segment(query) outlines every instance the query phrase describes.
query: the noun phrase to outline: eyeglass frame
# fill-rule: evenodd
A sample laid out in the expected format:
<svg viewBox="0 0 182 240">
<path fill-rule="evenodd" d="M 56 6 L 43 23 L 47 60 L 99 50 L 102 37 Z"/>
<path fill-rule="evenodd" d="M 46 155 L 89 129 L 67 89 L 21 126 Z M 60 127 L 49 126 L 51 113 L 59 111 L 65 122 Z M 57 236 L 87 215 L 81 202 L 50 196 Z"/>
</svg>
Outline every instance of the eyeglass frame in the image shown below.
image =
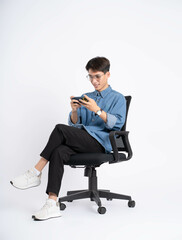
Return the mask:
<svg viewBox="0 0 182 240">
<path fill-rule="evenodd" d="M 88 79 L 90 79 L 88 80 L 92 82 L 94 78 L 98 81 L 99 81 L 102 76 L 106 74 L 107 73 L 103 73 L 102 75 L 97 74 L 94 76 L 92 76 L 88 74 L 86 77 Z"/>
</svg>

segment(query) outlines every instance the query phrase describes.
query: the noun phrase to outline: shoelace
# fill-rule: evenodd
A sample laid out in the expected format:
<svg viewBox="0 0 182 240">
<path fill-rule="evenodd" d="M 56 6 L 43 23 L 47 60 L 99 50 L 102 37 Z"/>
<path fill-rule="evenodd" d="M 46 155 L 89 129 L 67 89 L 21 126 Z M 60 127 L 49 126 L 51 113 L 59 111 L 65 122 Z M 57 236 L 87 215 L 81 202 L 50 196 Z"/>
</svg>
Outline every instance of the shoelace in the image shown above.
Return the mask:
<svg viewBox="0 0 182 240">
<path fill-rule="evenodd" d="M 35 177 L 35 174 L 29 170 L 27 172 L 26 171 L 24 175 L 27 179 L 30 178 Z"/>
<path fill-rule="evenodd" d="M 46 202 L 42 208 L 41 209 L 41 210 L 45 210 L 49 208 L 51 205 L 51 203 L 47 202 Z"/>
</svg>

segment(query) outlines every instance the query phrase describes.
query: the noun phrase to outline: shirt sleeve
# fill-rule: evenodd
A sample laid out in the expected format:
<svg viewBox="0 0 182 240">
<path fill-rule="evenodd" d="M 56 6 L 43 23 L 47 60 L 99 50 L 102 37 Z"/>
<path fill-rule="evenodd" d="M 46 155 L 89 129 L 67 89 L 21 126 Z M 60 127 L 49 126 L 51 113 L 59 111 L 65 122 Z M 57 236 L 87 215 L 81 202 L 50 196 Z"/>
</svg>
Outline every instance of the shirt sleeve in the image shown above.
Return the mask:
<svg viewBox="0 0 182 240">
<path fill-rule="evenodd" d="M 120 130 L 124 124 L 125 123 L 126 113 L 126 101 L 124 97 L 125 96 L 119 96 L 115 101 L 114 105 L 113 103 L 113 107 L 109 112 L 105 113 L 107 114 L 107 120 L 105 124 L 106 128 L 110 130 Z"/>
</svg>

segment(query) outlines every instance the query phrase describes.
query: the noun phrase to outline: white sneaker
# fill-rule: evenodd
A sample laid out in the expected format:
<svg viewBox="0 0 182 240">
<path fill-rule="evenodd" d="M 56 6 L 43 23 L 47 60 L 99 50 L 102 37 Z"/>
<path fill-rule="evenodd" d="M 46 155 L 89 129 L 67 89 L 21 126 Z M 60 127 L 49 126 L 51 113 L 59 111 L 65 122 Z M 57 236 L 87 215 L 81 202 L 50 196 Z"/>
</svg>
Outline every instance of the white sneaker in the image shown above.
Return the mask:
<svg viewBox="0 0 182 240">
<path fill-rule="evenodd" d="M 15 178 L 11 181 L 10 182 L 13 186 L 19 189 L 25 189 L 38 186 L 39 184 L 40 186 L 41 181 L 41 177 L 42 173 L 41 173 L 37 176 L 33 169 L 29 169 L 31 170 L 26 171 L 24 174 L 19 176 Z"/>
<path fill-rule="evenodd" d="M 55 205 L 50 199 L 47 199 L 45 205 L 39 210 L 41 211 L 39 211 L 33 215 L 32 216 L 33 219 L 36 220 L 46 220 L 52 218 L 61 217 L 61 213 L 59 205 L 59 201 L 58 203 L 57 201 Z"/>
</svg>

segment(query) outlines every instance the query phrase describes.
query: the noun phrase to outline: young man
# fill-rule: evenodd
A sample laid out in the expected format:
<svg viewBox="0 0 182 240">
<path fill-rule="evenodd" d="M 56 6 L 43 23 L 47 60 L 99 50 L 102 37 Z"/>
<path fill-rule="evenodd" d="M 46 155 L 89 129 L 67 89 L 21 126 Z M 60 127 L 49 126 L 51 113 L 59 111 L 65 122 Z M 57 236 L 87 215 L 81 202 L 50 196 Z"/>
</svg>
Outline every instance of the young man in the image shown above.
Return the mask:
<svg viewBox="0 0 182 240">
<path fill-rule="evenodd" d="M 44 220 L 55 217 L 61 217 L 59 205 L 57 201 L 64 171 L 64 163 L 68 161 L 71 155 L 76 153 L 95 152 L 108 153 L 112 150 L 109 138 L 109 132 L 112 130 L 120 130 L 123 125 L 124 125 L 126 112 L 126 102 L 124 97 L 121 93 L 114 91 L 108 83 L 108 80 L 110 76 L 110 64 L 109 60 L 103 57 L 97 57 L 92 59 L 87 63 L 86 68 L 88 72 L 88 78 L 95 89 L 94 92 L 83 94 L 79 100 L 74 100 L 72 95 L 70 98 L 72 102 L 70 102 L 72 110 L 69 115 L 68 122 L 69 126 L 62 124 L 57 124 L 51 134 L 47 144 L 44 149 L 40 154 L 41 158 L 34 168 L 31 169 L 10 181 L 13 186 L 20 189 L 26 189 L 40 185 L 41 181 L 42 170 L 49 161 L 48 182 L 46 192 L 49 196 L 44 206 L 36 213 L 32 216 L 34 220 Z M 81 99 L 83 96 L 87 101 Z"/>
</svg>

